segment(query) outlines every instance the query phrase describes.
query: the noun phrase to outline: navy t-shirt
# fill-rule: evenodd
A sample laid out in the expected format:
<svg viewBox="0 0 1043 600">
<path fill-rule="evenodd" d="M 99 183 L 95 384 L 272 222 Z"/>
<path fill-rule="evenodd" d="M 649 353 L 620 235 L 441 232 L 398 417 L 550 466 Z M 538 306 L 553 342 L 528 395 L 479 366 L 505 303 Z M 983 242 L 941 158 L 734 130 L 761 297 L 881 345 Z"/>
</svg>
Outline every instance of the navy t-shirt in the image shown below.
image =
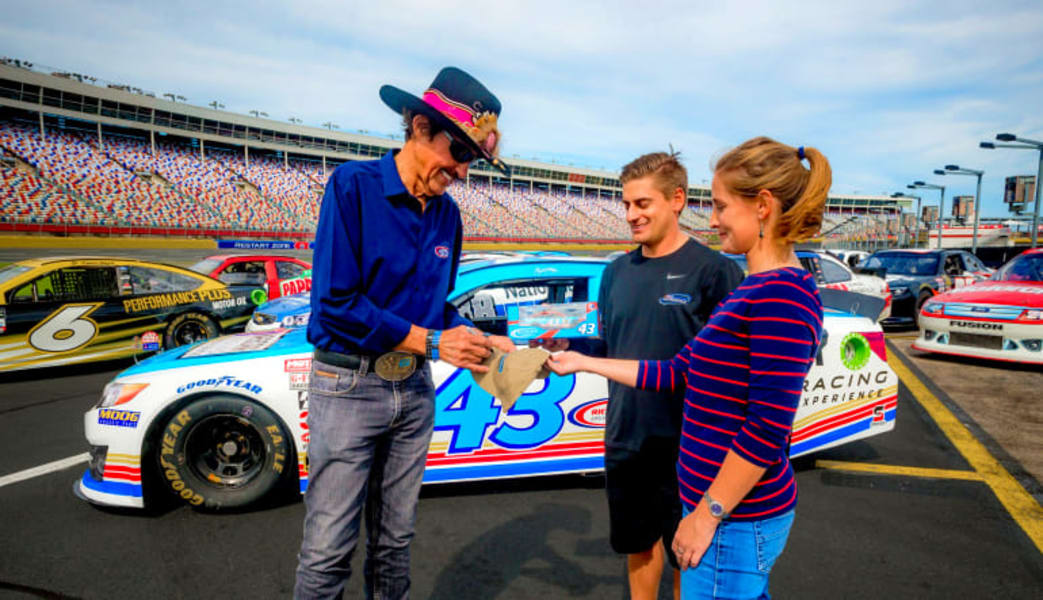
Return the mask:
<svg viewBox="0 0 1043 600">
<path fill-rule="evenodd" d="M 674 357 L 705 325 L 714 309 L 743 279 L 742 271 L 733 261 L 693 240 L 688 240 L 681 248 L 669 255 L 655 258 L 644 258 L 640 248 L 618 258 L 605 268 L 599 293 L 599 311 L 606 356 L 610 358 L 656 360 L 666 360 Z M 647 437 L 679 437 L 681 429 L 684 389 L 667 392 L 641 390 L 610 382 L 605 441 L 606 446 L 637 451 Z"/>
</svg>

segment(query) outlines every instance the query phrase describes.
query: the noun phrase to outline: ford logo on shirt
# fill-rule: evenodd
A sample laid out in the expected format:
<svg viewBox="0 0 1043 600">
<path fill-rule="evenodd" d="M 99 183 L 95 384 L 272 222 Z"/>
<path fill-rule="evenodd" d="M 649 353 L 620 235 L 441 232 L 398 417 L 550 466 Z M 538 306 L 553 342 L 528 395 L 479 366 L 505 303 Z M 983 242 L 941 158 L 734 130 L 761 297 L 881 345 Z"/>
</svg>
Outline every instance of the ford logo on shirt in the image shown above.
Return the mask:
<svg viewBox="0 0 1043 600">
<path fill-rule="evenodd" d="M 449 248 L 445 246 L 437 246 L 434 250 L 436 256 L 442 259 L 445 259 L 449 257 Z"/>
<path fill-rule="evenodd" d="M 672 293 L 665 295 L 659 299 L 659 303 L 663 305 L 683 305 L 689 303 L 692 299 L 690 295 L 678 293 Z"/>
</svg>

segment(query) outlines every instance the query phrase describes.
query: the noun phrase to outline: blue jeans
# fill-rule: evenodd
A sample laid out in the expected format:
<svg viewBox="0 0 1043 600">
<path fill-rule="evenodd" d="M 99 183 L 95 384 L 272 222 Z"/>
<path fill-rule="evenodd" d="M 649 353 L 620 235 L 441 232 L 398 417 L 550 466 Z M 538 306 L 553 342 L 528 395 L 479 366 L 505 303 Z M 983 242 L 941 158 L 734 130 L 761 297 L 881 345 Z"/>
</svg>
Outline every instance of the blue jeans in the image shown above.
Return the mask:
<svg viewBox="0 0 1043 600">
<path fill-rule="evenodd" d="M 681 597 L 686 600 L 753 599 L 769 599 L 768 587 L 771 568 L 784 549 L 796 513 L 792 510 L 784 514 L 759 521 L 722 521 L 719 525 L 709 547 L 697 567 L 681 571 Z"/>
<path fill-rule="evenodd" d="M 368 370 L 371 366 L 365 358 L 357 371 L 313 360 L 309 390 L 309 483 L 304 499 L 306 513 L 294 594 L 297 599 L 339 598 L 351 572 L 350 561 L 359 537 L 361 512 L 365 508 L 367 536 L 364 578 L 365 598 L 390 599 L 408 598 L 410 543 L 413 536 L 418 500 L 434 418 L 434 388 L 429 364 L 401 382 L 387 382 Z"/>
</svg>

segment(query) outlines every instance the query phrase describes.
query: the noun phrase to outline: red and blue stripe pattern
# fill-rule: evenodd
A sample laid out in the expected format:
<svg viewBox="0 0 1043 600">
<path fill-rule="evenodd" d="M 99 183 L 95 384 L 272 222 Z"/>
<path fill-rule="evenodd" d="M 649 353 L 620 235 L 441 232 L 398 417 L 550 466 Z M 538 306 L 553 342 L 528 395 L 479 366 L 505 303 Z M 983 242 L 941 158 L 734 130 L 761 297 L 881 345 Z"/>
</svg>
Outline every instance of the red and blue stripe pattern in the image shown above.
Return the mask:
<svg viewBox="0 0 1043 600">
<path fill-rule="evenodd" d="M 822 329 L 822 307 L 814 278 L 802 269 L 786 267 L 751 275 L 716 308 L 705 328 L 670 361 L 640 361 L 637 387 L 655 390 L 671 390 L 684 385 L 686 392 L 678 472 L 681 501 L 692 511 L 716 477 L 727 453 L 732 451 L 750 463 L 766 469 L 763 477 L 731 513 L 734 520 L 761 520 L 793 509 L 797 500 L 796 481 L 787 455 L 792 428 L 804 381 L 816 353 Z"/>
</svg>

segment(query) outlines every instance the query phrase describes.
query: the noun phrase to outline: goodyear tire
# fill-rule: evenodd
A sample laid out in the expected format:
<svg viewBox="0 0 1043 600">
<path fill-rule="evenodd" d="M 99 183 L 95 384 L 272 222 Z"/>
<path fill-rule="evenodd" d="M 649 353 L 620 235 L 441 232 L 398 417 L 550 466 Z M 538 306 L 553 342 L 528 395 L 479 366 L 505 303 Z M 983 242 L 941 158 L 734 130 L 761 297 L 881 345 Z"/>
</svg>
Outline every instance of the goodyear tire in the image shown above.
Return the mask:
<svg viewBox="0 0 1043 600">
<path fill-rule="evenodd" d="M 165 348 L 169 349 L 210 339 L 218 336 L 220 330 L 211 318 L 204 314 L 196 312 L 186 312 L 175 317 L 170 321 L 166 329 L 164 340 Z"/>
<path fill-rule="evenodd" d="M 199 399 L 172 414 L 158 434 L 157 455 L 160 478 L 171 491 L 189 505 L 212 510 L 240 508 L 257 502 L 274 490 L 291 468 L 291 441 L 280 421 L 266 408 L 239 397 L 230 395 L 213 395 Z"/>
<path fill-rule="evenodd" d="M 923 290 L 919 295 L 916 302 L 913 316 L 914 326 L 915 328 L 919 329 L 919 324 L 920 312 L 924 305 L 933 295 L 929 290 Z"/>
</svg>

